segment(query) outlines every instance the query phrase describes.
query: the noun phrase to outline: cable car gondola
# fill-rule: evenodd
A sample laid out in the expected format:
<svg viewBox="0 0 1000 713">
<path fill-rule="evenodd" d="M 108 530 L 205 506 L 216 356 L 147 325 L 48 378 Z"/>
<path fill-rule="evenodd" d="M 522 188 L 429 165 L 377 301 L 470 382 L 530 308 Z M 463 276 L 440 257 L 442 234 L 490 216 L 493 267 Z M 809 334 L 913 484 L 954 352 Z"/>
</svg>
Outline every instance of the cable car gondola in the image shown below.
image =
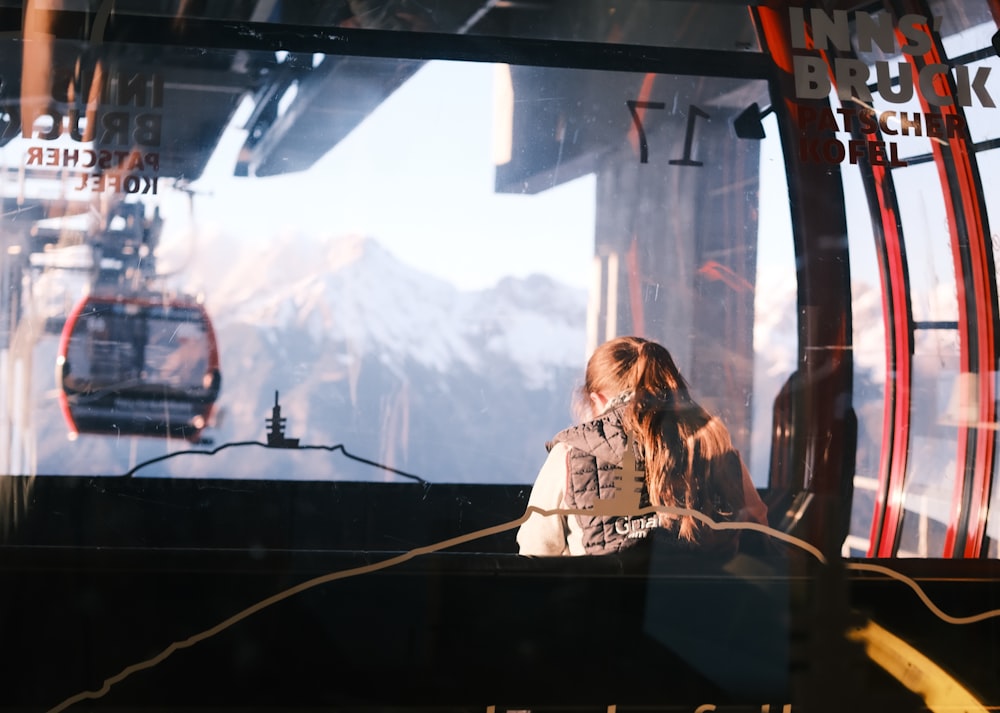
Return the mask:
<svg viewBox="0 0 1000 713">
<path fill-rule="evenodd" d="M 221 380 L 217 344 L 206 308 L 190 297 L 136 296 L 103 296 L 91 294 L 80 301 L 71 312 L 62 331 L 56 368 L 62 409 L 72 437 L 80 433 L 151 436 L 199 441 L 218 396 Z"/>
</svg>

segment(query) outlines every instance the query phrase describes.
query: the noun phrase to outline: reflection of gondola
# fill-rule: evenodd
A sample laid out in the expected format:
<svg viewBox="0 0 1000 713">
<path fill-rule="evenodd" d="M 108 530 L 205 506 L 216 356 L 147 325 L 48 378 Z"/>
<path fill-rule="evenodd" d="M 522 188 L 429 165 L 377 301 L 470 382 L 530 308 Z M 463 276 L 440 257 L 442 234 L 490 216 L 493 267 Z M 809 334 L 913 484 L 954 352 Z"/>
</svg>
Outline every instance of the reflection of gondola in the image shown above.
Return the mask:
<svg viewBox="0 0 1000 713">
<path fill-rule="evenodd" d="M 57 364 L 57 379 L 62 407 L 71 433 L 126 434 L 183 438 L 198 442 L 218 395 L 221 381 L 217 345 L 205 307 L 187 297 L 166 299 L 156 295 L 132 297 L 90 295 L 79 302 L 70 313 L 62 333 Z"/>
</svg>

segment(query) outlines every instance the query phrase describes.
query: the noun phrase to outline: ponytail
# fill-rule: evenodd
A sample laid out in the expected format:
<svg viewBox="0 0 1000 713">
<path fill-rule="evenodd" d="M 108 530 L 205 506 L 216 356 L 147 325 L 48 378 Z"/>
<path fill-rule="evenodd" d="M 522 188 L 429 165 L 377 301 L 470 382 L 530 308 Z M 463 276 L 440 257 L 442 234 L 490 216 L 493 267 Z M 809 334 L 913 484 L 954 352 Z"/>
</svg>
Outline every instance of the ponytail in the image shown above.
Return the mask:
<svg viewBox="0 0 1000 713">
<path fill-rule="evenodd" d="M 688 386 L 668 351 L 657 343 L 635 337 L 623 337 L 601 345 L 596 367 L 605 369 L 618 394 L 628 393 L 630 397 L 621 414 L 624 430 L 637 443 L 644 462 L 647 489 L 653 505 L 685 508 L 700 511 L 714 518 L 731 516 L 742 504 L 742 500 L 728 484 L 734 480 L 731 471 L 734 458 L 737 468 L 742 468 L 733 448 L 729 434 L 721 420 L 711 415 L 691 398 Z M 691 542 L 699 541 L 703 529 L 695 518 L 661 513 L 658 518 L 665 527 L 677 526 L 679 538 Z M 598 392 L 599 373 L 591 374 L 592 358 L 585 388 L 590 392 Z M 734 482 L 742 483 L 738 476 Z"/>
</svg>

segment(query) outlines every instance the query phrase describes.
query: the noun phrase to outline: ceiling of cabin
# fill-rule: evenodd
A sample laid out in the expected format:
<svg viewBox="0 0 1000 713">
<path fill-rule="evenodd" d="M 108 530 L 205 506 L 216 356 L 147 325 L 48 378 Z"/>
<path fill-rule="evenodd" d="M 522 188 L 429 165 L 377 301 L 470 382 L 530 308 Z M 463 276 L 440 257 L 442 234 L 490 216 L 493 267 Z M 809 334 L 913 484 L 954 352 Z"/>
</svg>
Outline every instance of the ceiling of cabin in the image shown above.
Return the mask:
<svg viewBox="0 0 1000 713">
<path fill-rule="evenodd" d="M 270 28 L 331 28 L 425 32 L 740 50 L 757 49 L 749 18 L 717 4 L 648 1 L 626 4 L 627 10 L 608 0 L 341 0 L 309 3 L 272 0 L 118 0 L 111 16 L 102 16 L 98 0 L 51 0 L 47 6 L 60 11 L 46 14 L 46 3 L 36 3 L 39 13 L 24 21 L 24 37 L 41 39 L 0 45 L 0 104 L 8 116 L 1 126 L 3 144 L 22 134 L 22 118 L 42 112 L 52 99 L 64 111 L 74 88 L 58 84 L 77 82 L 77 102 L 101 67 L 105 76 L 159 75 L 163 82 L 159 146 L 159 175 L 192 180 L 200 175 L 221 135 L 247 97 L 254 106 L 244 126 L 249 133 L 235 173 L 267 176 L 305 169 L 339 141 L 420 66 L 414 62 L 371 62 L 348 56 L 289 55 L 247 50 L 261 44 L 248 30 L 245 48 L 205 50 L 190 46 L 147 44 L 150 26 L 181 33 L 199 21 L 261 23 Z M 95 33 L 104 31 L 125 42 L 94 42 Z M 47 68 L 60 68 L 47 85 L 32 73 L 48 75 Z M 15 22 L 9 11 L 2 15 L 6 24 Z M 98 129 L 113 120 L 93 120 Z M 134 128 L 135 115 L 122 120 Z M 51 43 L 50 36 L 68 39 Z"/>
</svg>

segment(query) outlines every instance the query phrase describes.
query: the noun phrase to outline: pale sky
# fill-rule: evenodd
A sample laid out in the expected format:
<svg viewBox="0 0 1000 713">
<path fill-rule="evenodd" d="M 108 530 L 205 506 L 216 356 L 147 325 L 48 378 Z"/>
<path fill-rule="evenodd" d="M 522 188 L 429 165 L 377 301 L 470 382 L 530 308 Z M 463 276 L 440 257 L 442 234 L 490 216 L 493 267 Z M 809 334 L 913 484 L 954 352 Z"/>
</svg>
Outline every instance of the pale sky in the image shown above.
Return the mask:
<svg viewBox="0 0 1000 713">
<path fill-rule="evenodd" d="M 496 194 L 493 190 L 493 65 L 477 63 L 432 62 L 424 66 L 344 140 L 306 172 L 266 178 L 233 178 L 232 169 L 245 132 L 231 128 L 203 175 L 195 184 L 194 217 L 199 230 L 237 235 L 249 242 L 297 233 L 319 237 L 359 232 L 375 238 L 404 262 L 466 288 L 488 287 L 504 276 L 544 272 L 565 283 L 583 287 L 588 284 L 593 253 L 594 179 L 588 176 L 537 195 Z M 186 239 L 188 202 L 164 196 L 165 241 Z"/>
</svg>

